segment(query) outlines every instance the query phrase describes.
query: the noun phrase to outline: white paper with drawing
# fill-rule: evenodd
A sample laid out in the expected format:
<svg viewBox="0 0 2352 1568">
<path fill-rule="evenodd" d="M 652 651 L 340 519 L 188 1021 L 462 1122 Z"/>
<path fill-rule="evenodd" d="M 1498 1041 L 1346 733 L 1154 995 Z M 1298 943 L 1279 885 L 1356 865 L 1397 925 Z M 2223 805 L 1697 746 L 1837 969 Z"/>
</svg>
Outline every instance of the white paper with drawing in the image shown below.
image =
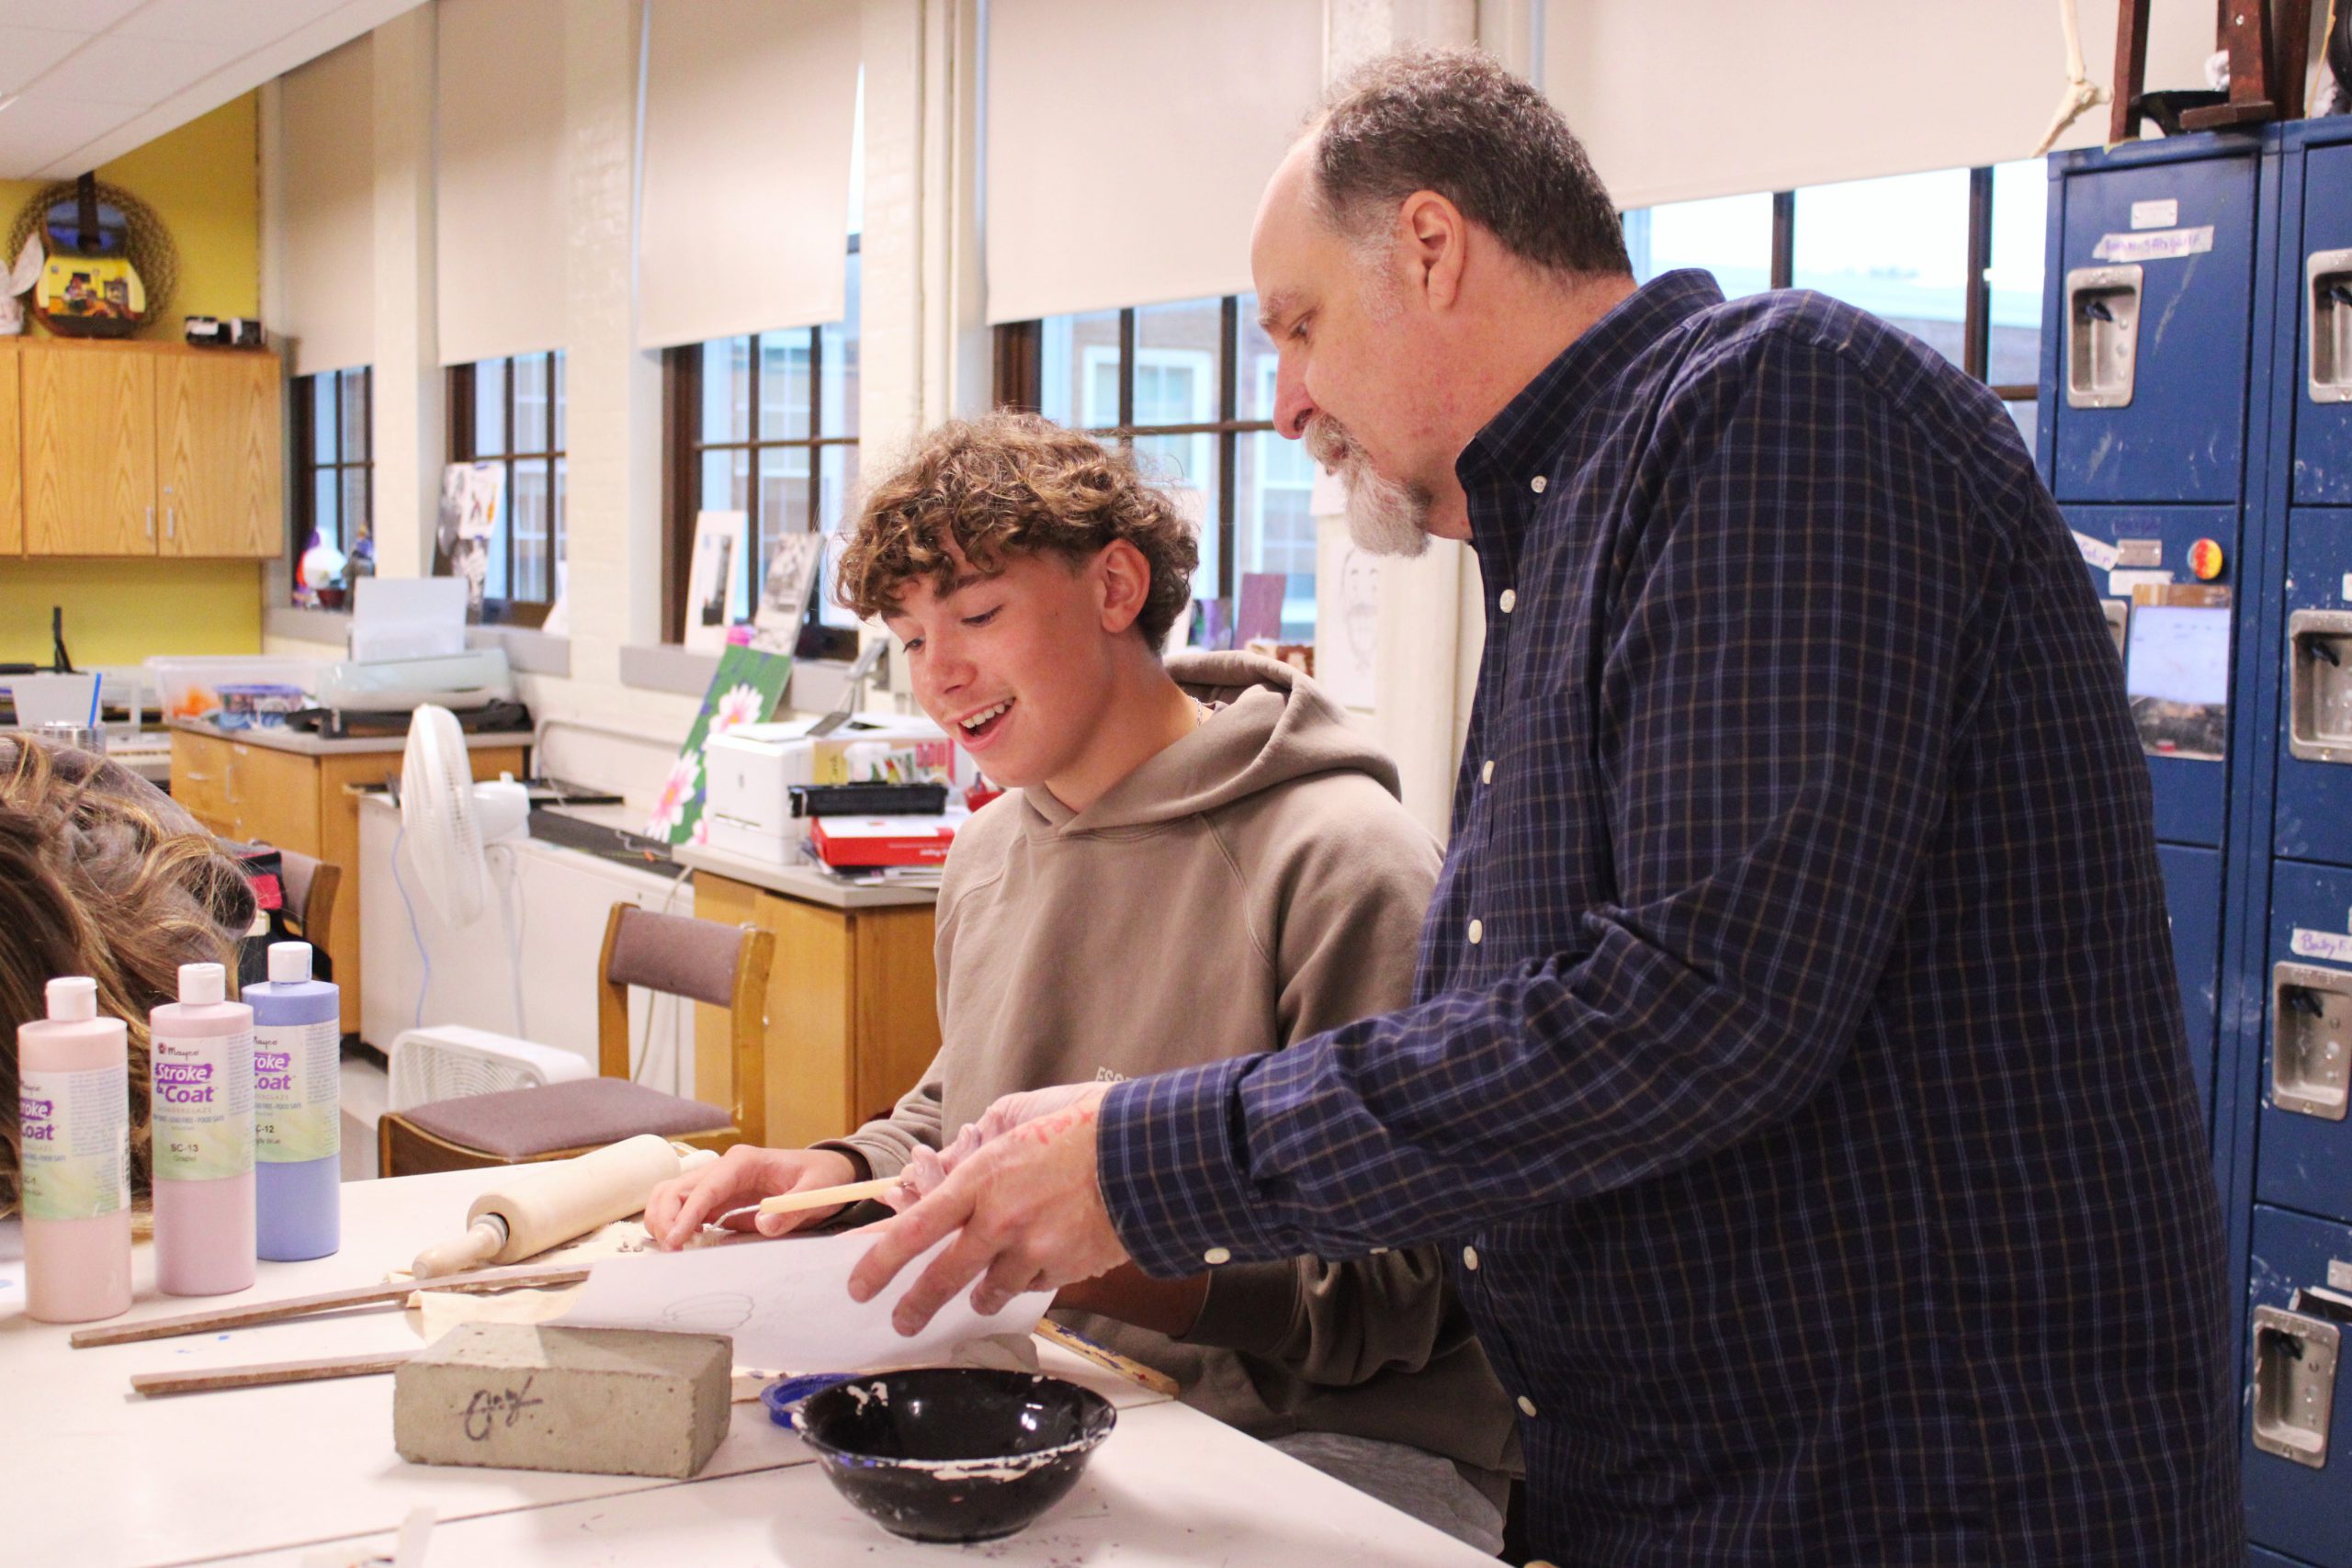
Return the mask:
<svg viewBox="0 0 2352 1568">
<path fill-rule="evenodd" d="M 851 1234 L 663 1253 L 642 1253 L 598 1260 L 562 1322 L 570 1325 L 724 1334 L 732 1337 L 736 1364 L 787 1371 L 859 1371 L 945 1360 L 959 1345 L 983 1336 L 1028 1333 L 1051 1303 L 1050 1292 L 1026 1293 L 986 1318 L 972 1309 L 967 1292 L 960 1292 L 917 1337 L 900 1337 L 890 1325 L 890 1312 L 951 1236 L 906 1267 L 876 1300 L 860 1305 L 848 1295 L 849 1273 L 875 1242 L 873 1235 Z"/>
</svg>

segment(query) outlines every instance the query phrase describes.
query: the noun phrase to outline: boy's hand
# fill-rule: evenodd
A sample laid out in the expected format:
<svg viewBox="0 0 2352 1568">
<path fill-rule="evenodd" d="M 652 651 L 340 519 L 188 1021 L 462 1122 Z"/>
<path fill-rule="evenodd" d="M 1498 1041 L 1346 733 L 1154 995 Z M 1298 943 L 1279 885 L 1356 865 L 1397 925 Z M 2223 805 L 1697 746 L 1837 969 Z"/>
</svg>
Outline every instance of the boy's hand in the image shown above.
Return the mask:
<svg viewBox="0 0 2352 1568">
<path fill-rule="evenodd" d="M 834 1150 L 781 1150 L 739 1145 L 699 1170 L 658 1185 L 648 1201 L 644 1219 L 650 1237 L 662 1250 L 677 1250 L 712 1219 L 726 1228 L 776 1237 L 831 1217 L 839 1208 L 762 1215 L 753 1206 L 764 1198 L 791 1191 L 850 1183 L 862 1178 L 857 1163 Z"/>
</svg>

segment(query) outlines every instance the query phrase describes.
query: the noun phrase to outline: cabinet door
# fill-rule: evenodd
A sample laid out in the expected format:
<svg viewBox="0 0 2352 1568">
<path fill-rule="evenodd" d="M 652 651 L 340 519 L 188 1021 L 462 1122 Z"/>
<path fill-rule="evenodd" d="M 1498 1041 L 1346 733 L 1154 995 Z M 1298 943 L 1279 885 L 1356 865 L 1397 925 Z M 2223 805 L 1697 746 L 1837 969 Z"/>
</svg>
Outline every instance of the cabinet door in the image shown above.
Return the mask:
<svg viewBox="0 0 2352 1568">
<path fill-rule="evenodd" d="M 231 742 L 227 784 L 234 837 L 245 841 L 262 842 L 316 857 L 320 854 L 318 764 L 311 757 L 240 742 Z"/>
<path fill-rule="evenodd" d="M 26 346 L 19 347 L 27 553 L 57 556 L 153 556 L 155 552 L 154 355 L 136 348 Z"/>
<path fill-rule="evenodd" d="M 278 359 L 268 354 L 188 354 L 160 356 L 156 368 L 156 407 L 160 478 L 161 553 L 166 556 L 267 558 L 277 554 L 281 546 L 282 384 Z"/>
<path fill-rule="evenodd" d="M 0 344 L 0 555 L 15 555 L 23 551 L 22 480 L 18 399 L 18 354 L 14 344 Z"/>
<path fill-rule="evenodd" d="M 232 815 L 227 797 L 227 774 L 231 750 L 227 741 L 175 728 L 169 739 L 172 757 L 170 788 L 173 798 L 211 832 L 227 836 L 232 831 Z"/>
</svg>

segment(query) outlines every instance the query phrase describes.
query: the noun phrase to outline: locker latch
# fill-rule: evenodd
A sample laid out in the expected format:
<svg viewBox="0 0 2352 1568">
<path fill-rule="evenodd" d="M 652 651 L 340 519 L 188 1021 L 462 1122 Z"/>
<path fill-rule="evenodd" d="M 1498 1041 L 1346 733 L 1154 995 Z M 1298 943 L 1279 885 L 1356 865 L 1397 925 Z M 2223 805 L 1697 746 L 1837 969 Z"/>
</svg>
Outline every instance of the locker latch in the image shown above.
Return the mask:
<svg viewBox="0 0 2352 1568">
<path fill-rule="evenodd" d="M 2352 249 L 2315 252 L 2307 258 L 2307 377 L 2309 395 L 2314 402 L 2352 402 Z"/>
<path fill-rule="evenodd" d="M 2078 408 L 2120 408 L 2132 403 L 2135 379 L 2137 328 L 2141 312 L 2143 268 L 2138 264 L 2072 269 L 2066 276 L 2067 404 Z"/>
<path fill-rule="evenodd" d="M 2299 1290 L 2291 1310 L 2265 1305 L 2255 1308 L 2252 1437 L 2256 1449 L 2316 1470 L 2326 1465 L 2341 1331 L 2338 1322 L 2352 1313 L 2352 1300 L 2330 1291 Z"/>
<path fill-rule="evenodd" d="M 2274 966 L 2273 1028 L 2271 1060 L 2271 1101 L 2277 1109 L 2335 1122 L 2346 1120 L 2352 1077 L 2352 976 L 2345 971 L 2283 962 Z"/>
<path fill-rule="evenodd" d="M 2289 739 L 2291 755 L 2301 760 L 2352 763 L 2352 612 L 2300 610 L 2289 615 Z"/>
</svg>

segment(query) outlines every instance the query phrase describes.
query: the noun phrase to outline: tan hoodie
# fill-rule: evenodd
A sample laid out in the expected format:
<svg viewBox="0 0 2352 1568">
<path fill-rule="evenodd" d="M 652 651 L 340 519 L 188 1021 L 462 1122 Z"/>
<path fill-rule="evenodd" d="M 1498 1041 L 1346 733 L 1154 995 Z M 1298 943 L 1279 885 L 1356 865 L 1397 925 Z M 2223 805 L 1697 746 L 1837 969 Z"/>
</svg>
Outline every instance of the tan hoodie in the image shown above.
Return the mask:
<svg viewBox="0 0 2352 1568">
<path fill-rule="evenodd" d="M 1061 1083 L 1129 1077 L 1240 1054 L 1267 1052 L 1409 1001 L 1418 935 L 1442 859 L 1438 847 L 1398 804 L 1395 765 L 1359 736 L 1315 683 L 1272 660 L 1242 653 L 1186 653 L 1169 660 L 1170 675 L 1214 712 L 1199 728 L 1147 761 L 1084 811 L 1074 814 L 1042 789 L 1011 792 L 970 818 L 946 860 L 935 941 L 944 1047 L 920 1084 L 892 1111 L 832 1146 L 863 1157 L 876 1177 L 896 1174 L 918 1143 L 940 1146 L 1002 1094 Z M 1178 1377 L 1188 1403 L 1263 1438 L 1312 1429 L 1404 1442 L 1490 1471 L 1518 1468 L 1513 1416 L 1430 1247 L 1334 1263 L 1311 1258 L 1215 1269 L 1200 1321 L 1182 1341 L 1093 1314 L 1057 1314 L 1084 1334 Z"/>
</svg>

